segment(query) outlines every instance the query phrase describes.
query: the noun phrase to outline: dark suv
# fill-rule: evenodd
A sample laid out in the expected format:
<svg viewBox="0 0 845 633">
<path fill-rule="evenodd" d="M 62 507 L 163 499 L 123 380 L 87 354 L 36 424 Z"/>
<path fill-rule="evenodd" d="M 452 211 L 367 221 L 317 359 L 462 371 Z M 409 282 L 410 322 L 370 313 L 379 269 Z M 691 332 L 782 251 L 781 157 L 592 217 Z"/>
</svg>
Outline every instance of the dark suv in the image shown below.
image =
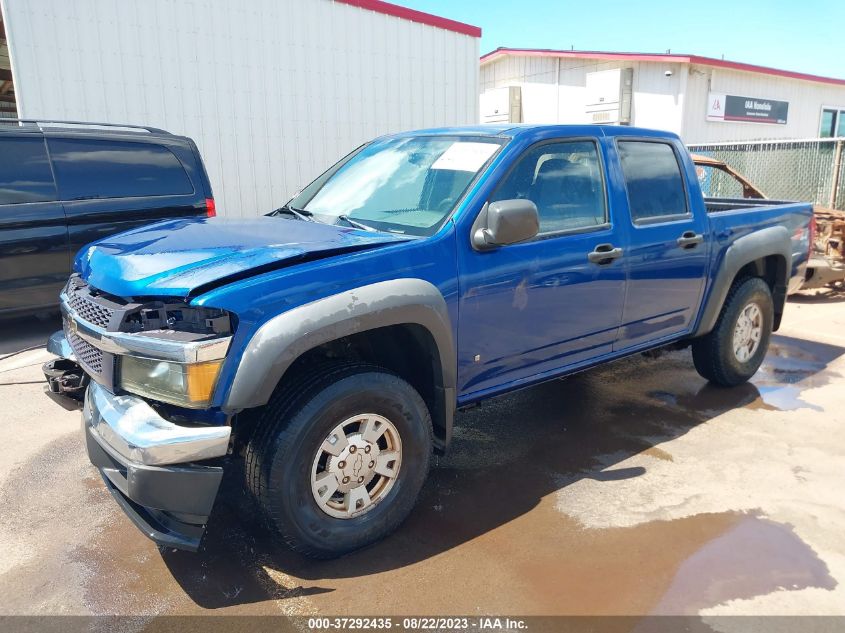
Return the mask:
<svg viewBox="0 0 845 633">
<path fill-rule="evenodd" d="M 0 316 L 56 308 L 60 291 L 70 274 L 73 255 L 84 245 L 112 234 L 160 220 L 192 216 L 213 216 L 215 211 L 211 188 L 197 146 L 190 138 L 177 136 L 156 128 L 103 124 L 24 120 L 1 120 L 0 125 Z"/>
</svg>

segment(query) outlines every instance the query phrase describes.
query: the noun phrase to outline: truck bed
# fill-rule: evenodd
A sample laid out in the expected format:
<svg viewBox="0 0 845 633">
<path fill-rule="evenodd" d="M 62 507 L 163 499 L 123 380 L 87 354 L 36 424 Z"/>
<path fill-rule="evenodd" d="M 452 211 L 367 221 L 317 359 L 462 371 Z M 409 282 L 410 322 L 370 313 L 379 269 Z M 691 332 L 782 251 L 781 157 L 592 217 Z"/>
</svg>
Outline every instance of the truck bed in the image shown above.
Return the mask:
<svg viewBox="0 0 845 633">
<path fill-rule="evenodd" d="M 766 199 L 748 198 L 728 198 L 706 197 L 704 199 L 707 212 L 712 213 L 742 209 L 751 209 L 759 207 L 774 206 L 790 204 L 797 204 L 792 201 L 782 201 Z"/>
<path fill-rule="evenodd" d="M 716 236 L 724 236 L 726 241 L 719 241 L 721 252 L 716 255 L 716 262 L 720 261 L 734 239 L 768 228 L 780 226 L 788 230 L 792 242 L 792 269 L 789 274 L 788 290 L 790 294 L 801 288 L 804 279 L 807 257 L 810 250 L 810 233 L 807 229 L 809 216 L 812 212 L 812 205 L 808 203 L 755 199 L 704 198 L 705 206 L 710 219 L 711 229 Z"/>
</svg>

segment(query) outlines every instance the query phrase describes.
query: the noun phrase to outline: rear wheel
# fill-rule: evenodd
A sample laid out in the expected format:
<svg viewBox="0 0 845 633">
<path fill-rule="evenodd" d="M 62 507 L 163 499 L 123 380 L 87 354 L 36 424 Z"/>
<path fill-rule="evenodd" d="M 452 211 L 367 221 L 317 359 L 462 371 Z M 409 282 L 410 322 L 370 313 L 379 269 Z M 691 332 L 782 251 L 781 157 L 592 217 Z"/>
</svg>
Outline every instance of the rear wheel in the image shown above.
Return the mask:
<svg viewBox="0 0 845 633">
<path fill-rule="evenodd" d="M 699 374 L 713 383 L 724 386 L 734 386 L 746 382 L 759 368 L 767 352 L 773 325 L 773 303 L 770 289 L 763 279 L 749 278 L 735 284 L 730 290 L 714 329 L 707 335 L 693 341 L 692 349 L 694 364 Z"/>
<path fill-rule="evenodd" d="M 276 394 L 264 411 L 257 430 L 248 447 L 246 463 L 247 484 L 258 501 L 271 529 L 295 550 L 318 559 L 338 556 L 369 544 L 391 533 L 409 514 L 427 475 L 432 445 L 431 417 L 422 398 L 405 380 L 377 366 L 360 363 L 347 363 L 324 367 Z"/>
</svg>

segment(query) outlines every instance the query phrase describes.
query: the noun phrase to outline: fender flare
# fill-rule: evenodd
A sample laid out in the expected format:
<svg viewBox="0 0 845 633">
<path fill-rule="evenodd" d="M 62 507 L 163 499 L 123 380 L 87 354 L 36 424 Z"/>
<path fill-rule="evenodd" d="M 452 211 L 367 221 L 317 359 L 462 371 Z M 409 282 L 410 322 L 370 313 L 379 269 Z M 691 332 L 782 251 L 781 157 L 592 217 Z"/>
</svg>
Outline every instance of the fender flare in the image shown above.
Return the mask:
<svg viewBox="0 0 845 633">
<path fill-rule="evenodd" d="M 455 391 L 457 376 L 457 355 L 453 339 L 451 322 L 445 300 L 439 290 L 430 282 L 414 278 L 402 278 L 372 284 L 352 289 L 299 306 L 276 316 L 264 323 L 250 339 L 242 356 L 223 406 L 224 411 L 233 412 L 266 404 L 284 374 L 297 358 L 317 346 L 354 334 L 391 325 L 415 324 L 423 327 L 430 333 L 439 354 L 440 375 L 435 375 L 438 407 L 443 411 L 432 411 L 432 417 L 444 426 L 446 442 L 450 436 L 455 406 Z"/>
<path fill-rule="evenodd" d="M 693 336 L 702 336 L 710 332 L 715 325 L 733 281 L 742 268 L 752 262 L 774 255 L 782 257 L 785 263 L 784 278 L 776 280 L 775 288 L 773 294 L 775 315 L 782 314 L 786 298 L 786 286 L 792 263 L 792 249 L 789 231 L 783 226 L 772 226 L 739 238 L 727 248 L 720 267 L 711 287 L 697 328 Z"/>
</svg>

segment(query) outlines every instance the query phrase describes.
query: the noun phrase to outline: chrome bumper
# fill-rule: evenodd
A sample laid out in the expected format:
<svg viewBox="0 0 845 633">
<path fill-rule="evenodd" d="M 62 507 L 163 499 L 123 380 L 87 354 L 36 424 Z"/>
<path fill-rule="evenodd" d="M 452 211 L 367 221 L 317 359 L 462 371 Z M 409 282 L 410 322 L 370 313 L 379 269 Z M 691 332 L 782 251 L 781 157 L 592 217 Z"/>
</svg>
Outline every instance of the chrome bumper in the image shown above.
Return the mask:
<svg viewBox="0 0 845 633">
<path fill-rule="evenodd" d="M 128 395 L 115 395 L 93 381 L 87 390 L 83 411 L 83 421 L 85 426 L 98 440 L 128 461 L 148 466 L 178 464 L 203 460 L 226 455 L 228 450 L 231 426 L 181 426 L 164 419 L 143 399 Z"/>
<path fill-rule="evenodd" d="M 226 427 L 184 427 L 172 424 L 160 416 L 144 401 L 133 396 L 115 396 L 93 381 L 87 391 L 83 411 L 84 431 L 89 459 L 99 471 L 108 490 L 133 523 L 148 537 L 163 546 L 195 551 L 199 548 L 218 493 L 224 470 L 222 460 L 210 463 L 188 463 L 223 455 L 227 452 L 230 429 Z"/>
</svg>

